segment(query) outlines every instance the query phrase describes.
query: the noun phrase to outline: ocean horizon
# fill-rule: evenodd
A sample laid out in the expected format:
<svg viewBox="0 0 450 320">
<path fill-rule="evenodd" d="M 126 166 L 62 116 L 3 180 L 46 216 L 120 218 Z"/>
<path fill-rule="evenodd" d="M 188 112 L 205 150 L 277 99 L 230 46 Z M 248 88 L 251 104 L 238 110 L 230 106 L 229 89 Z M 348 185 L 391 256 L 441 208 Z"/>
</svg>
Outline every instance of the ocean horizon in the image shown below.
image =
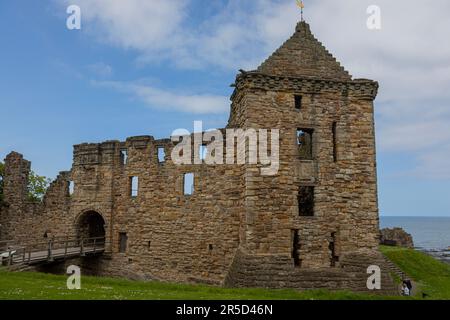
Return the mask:
<svg viewBox="0 0 450 320">
<path fill-rule="evenodd" d="M 445 261 L 450 262 L 450 217 L 436 216 L 437 217 L 401 216 L 380 216 L 380 228 L 387 228 L 400 227 L 412 235 L 414 243 L 416 249 L 429 253 Z"/>
</svg>

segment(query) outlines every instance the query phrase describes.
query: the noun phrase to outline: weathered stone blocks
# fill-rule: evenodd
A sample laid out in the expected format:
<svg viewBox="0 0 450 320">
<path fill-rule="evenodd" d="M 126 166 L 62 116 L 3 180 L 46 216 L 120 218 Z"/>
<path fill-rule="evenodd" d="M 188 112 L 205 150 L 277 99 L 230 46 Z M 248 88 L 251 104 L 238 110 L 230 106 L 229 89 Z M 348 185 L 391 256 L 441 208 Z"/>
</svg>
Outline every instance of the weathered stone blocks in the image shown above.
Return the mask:
<svg viewBox="0 0 450 320">
<path fill-rule="evenodd" d="M 260 165 L 176 165 L 170 157 L 175 143 L 168 139 L 156 140 L 152 136 L 131 137 L 124 142 L 112 141 L 95 144 L 82 144 L 74 147 L 73 165 L 70 171 L 61 173 L 49 189 L 42 204 L 33 204 L 26 201 L 26 180 L 31 164 L 15 152 L 6 159 L 5 195 L 8 206 L 0 210 L 1 236 L 21 242 L 31 238 L 39 239 L 49 229 L 56 236 L 87 236 L 101 231 L 107 239 L 107 256 L 84 264 L 92 271 L 102 274 L 168 281 L 197 282 L 238 286 L 286 287 L 299 289 L 322 288 L 365 291 L 366 269 L 371 264 L 384 264 L 378 252 L 378 212 L 373 105 L 378 89 L 378 82 L 362 79 L 354 80 L 313 36 L 308 25 L 301 21 L 290 39 L 255 71 L 241 73 L 236 78 L 227 128 L 258 129 L 278 129 L 280 133 L 280 168 L 275 176 L 261 176 Z M 194 173 L 194 193 L 188 196 L 183 193 L 183 176 L 187 173 Z M 388 273 L 383 272 L 384 293 L 393 289 Z M 297 131 L 304 129 L 308 134 L 308 141 L 298 139 Z M 311 216 L 302 216 L 303 206 L 312 206 Z M 299 147 L 302 143 L 308 143 L 307 160 Z M 165 157 L 162 162 L 158 157 L 159 148 L 164 149 Z M 69 191 L 69 180 L 76 186 L 72 195 Z"/>
</svg>

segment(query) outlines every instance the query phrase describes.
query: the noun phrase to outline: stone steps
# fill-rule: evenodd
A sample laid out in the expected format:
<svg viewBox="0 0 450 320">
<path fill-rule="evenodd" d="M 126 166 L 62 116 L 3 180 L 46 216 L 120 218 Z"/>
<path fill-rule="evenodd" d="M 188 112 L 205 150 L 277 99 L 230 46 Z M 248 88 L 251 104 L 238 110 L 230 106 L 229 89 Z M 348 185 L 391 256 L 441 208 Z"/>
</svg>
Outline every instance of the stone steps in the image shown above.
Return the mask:
<svg viewBox="0 0 450 320">
<path fill-rule="evenodd" d="M 386 257 L 385 258 L 385 264 L 389 271 L 403 279 L 408 277 L 396 264 L 391 261 Z"/>
</svg>

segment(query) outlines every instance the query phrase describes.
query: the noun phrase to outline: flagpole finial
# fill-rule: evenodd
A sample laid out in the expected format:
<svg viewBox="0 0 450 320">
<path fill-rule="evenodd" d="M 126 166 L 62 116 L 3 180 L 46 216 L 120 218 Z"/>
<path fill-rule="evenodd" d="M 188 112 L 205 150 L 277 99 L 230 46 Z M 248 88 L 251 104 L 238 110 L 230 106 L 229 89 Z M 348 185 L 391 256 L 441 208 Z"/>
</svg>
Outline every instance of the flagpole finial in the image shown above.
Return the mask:
<svg viewBox="0 0 450 320">
<path fill-rule="evenodd" d="M 299 6 L 301 10 L 301 19 L 302 23 L 304 21 L 303 17 L 303 13 L 304 5 L 303 0 L 296 0 L 298 8 Z"/>
</svg>

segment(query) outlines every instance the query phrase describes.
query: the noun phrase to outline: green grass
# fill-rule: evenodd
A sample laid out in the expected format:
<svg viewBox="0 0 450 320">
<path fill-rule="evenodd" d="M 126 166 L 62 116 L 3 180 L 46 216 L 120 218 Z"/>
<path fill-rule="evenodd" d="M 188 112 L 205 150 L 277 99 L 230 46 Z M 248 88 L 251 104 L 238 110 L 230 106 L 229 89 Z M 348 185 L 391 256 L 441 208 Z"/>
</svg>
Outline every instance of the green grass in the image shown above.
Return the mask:
<svg viewBox="0 0 450 320">
<path fill-rule="evenodd" d="M 138 300 L 243 300 L 363 300 L 390 299 L 401 299 L 401 297 L 385 297 L 373 295 L 357 294 L 343 291 L 333 292 L 322 290 L 303 291 L 287 290 L 245 289 L 232 289 L 201 285 L 192 285 L 155 282 L 142 282 L 118 279 L 82 276 L 82 290 L 67 290 L 66 285 L 67 276 L 28 272 L 12 273 L 0 268 L 0 299 L 82 300 L 125 300 L 129 299 Z M 382 252 L 387 256 L 411 277 L 420 284 L 422 291 L 428 294 L 430 299 L 450 299 L 450 266 L 440 262 L 425 254 L 412 250 L 387 247 L 381 247 Z"/>
<path fill-rule="evenodd" d="M 441 299 L 450 300 L 450 265 L 439 261 L 424 253 L 409 249 L 381 246 L 380 248 L 382 252 L 402 270 L 420 285 L 420 291 L 427 294 L 429 299 Z"/>
<path fill-rule="evenodd" d="M 232 289 L 198 285 L 186 285 L 155 282 L 142 282 L 118 279 L 82 276 L 81 290 L 67 290 L 66 285 L 67 276 L 63 276 L 29 272 L 13 273 L 0 269 L 0 299 L 27 299 L 72 300 L 125 300 L 129 299 L 138 300 L 146 299 L 159 300 L 270 300 L 330 300 L 347 300 L 376 299 L 376 296 L 357 294 L 345 291 L 332 293 L 324 290 L 307 291 L 303 292 L 292 290 L 241 289 Z"/>
</svg>

